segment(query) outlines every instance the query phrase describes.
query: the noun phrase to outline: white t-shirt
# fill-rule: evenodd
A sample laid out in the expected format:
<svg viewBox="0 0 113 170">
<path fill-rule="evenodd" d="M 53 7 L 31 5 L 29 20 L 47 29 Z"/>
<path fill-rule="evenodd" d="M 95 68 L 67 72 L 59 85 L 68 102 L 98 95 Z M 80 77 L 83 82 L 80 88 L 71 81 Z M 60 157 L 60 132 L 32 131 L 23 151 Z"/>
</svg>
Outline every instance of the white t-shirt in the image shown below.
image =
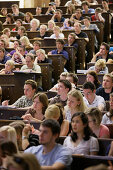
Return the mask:
<svg viewBox="0 0 113 170">
<path fill-rule="evenodd" d="M 91 136 L 89 140 L 85 141 L 84 139 L 76 146 L 75 146 L 73 141 L 72 140 L 70 136 L 66 137 L 66 139 L 64 141 L 64 145 L 63 143 L 64 146 L 69 148 L 71 150 L 72 154 L 80 154 L 89 155 L 91 151 L 92 152 L 98 152 L 99 150 L 99 146 L 98 141 L 95 137 Z"/>
<path fill-rule="evenodd" d="M 108 112 L 103 115 L 101 123 L 104 124 L 113 124 L 113 122 L 109 117 L 110 113 Z M 107 117 L 107 115 L 108 115 L 108 116 Z"/>
</svg>

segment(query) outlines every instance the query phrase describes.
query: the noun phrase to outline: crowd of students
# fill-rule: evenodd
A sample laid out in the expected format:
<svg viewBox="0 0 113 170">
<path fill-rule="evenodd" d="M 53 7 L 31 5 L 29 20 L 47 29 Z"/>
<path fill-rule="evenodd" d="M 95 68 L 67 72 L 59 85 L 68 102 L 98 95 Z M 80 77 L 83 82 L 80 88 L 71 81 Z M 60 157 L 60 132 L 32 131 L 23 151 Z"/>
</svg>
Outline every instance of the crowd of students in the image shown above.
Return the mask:
<svg viewBox="0 0 113 170">
<path fill-rule="evenodd" d="M 87 70 L 86 79 L 81 88 L 78 84 L 78 78 L 76 74 L 68 72 L 68 68 L 66 64 L 70 60 L 68 52 L 64 50 L 64 46 L 72 46 L 78 50 L 78 45 L 75 39 L 84 38 L 87 43 L 90 41 L 88 36 L 83 30 L 92 29 L 99 35 L 99 29 L 96 24 L 92 24 L 91 21 L 106 22 L 102 15 L 102 12 L 110 12 L 113 17 L 113 13 L 109 6 L 110 2 L 107 0 L 102 0 L 102 9 L 100 8 L 93 9 L 93 5 L 97 5 L 99 1 L 93 0 L 82 1 L 80 0 L 75 0 L 67 1 L 65 5 L 67 8 L 66 14 L 71 14 L 69 18 L 64 18 L 62 12 L 59 8 L 61 3 L 60 0 L 54 0 L 54 2 L 50 2 L 46 13 L 43 13 L 43 8 L 37 6 L 35 16 L 29 11 L 25 13 L 21 12 L 17 4 L 12 4 L 12 13 L 8 13 L 7 8 L 2 8 L 0 17 L 6 17 L 4 23 L 0 23 L 0 28 L 2 32 L 0 39 L 0 63 L 4 64 L 4 68 L 0 70 L 0 74 L 14 74 L 15 68 L 15 64 L 22 64 L 20 71 L 29 72 L 41 73 L 40 63 L 48 63 L 52 64 L 52 60 L 48 58 L 48 56 L 42 46 L 40 39 L 48 38 L 56 40 L 56 49 L 48 52 L 48 54 L 63 54 L 65 59 L 64 70 L 61 74 L 58 81 L 49 91 L 54 93 L 56 97 L 48 98 L 48 92 L 37 92 L 37 83 L 33 80 L 26 80 L 24 86 L 24 95 L 20 97 L 17 101 L 10 105 L 8 100 L 4 100 L 4 102 L 0 96 L 1 103 L 2 106 L 9 107 L 22 108 L 26 109 L 26 113 L 21 117 L 22 121 L 14 121 L 8 125 L 0 126 L 0 169 L 13 170 L 33 170 L 37 169 L 48 170 L 53 170 L 70 169 L 72 161 L 72 154 L 89 155 L 98 155 L 99 151 L 99 147 L 98 138 L 110 138 L 110 131 L 106 124 L 113 124 L 113 69 L 110 73 L 107 64 L 113 63 L 113 52 L 108 43 L 109 42 L 102 42 L 99 47 L 99 43 L 95 35 L 95 50 L 91 62 L 95 64 Z M 38 31 L 37 37 L 34 37 L 35 41 L 32 45 L 29 38 L 27 37 L 26 29 L 22 24 L 28 24 L 31 26 L 27 31 L 35 32 Z M 41 21 L 34 17 L 44 15 L 51 15 L 51 19 L 45 24 L 41 24 Z M 110 146 L 105 146 L 109 156 L 113 156 L 113 141 Z M 68 34 L 67 44 L 65 41 L 66 38 L 62 32 L 62 30 L 73 30 L 73 32 Z M 3 29 L 3 26 L 9 25 L 14 23 L 14 27 L 12 30 L 8 28 Z M 57 139 L 63 137 L 64 139 L 63 144 L 56 143 Z M 98 74 L 103 74 L 103 80 L 101 83 L 98 78 Z M 31 123 L 34 122 L 40 125 L 38 130 Z M 10 34 L 15 31 L 17 31 L 17 35 L 13 38 Z M 91 18 L 87 16 L 85 17 L 81 14 L 92 14 Z M 23 17 L 24 20 L 18 19 L 15 21 L 16 16 Z M 57 26 L 57 22 L 62 22 L 62 27 Z M 88 55 L 88 49 L 86 49 L 86 62 Z M 0 95 L 2 97 L 2 89 L 0 86 Z M 13 50 L 9 52 L 6 50 L 11 48 Z M 49 36 L 48 31 L 52 32 L 51 36 Z M 113 37 L 112 32 L 111 33 L 111 42 Z M 109 108 L 107 108 L 107 104 L 109 104 Z M 83 7 L 80 10 L 80 5 Z"/>
</svg>

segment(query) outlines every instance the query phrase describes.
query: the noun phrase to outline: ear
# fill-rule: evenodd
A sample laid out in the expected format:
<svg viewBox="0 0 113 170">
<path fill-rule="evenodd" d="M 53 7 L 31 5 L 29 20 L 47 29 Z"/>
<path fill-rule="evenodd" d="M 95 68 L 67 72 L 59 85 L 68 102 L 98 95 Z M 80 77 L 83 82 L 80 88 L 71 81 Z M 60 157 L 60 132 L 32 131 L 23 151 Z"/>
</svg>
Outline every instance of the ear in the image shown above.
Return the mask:
<svg viewBox="0 0 113 170">
<path fill-rule="evenodd" d="M 94 89 L 93 93 L 96 93 L 96 89 Z"/>
</svg>

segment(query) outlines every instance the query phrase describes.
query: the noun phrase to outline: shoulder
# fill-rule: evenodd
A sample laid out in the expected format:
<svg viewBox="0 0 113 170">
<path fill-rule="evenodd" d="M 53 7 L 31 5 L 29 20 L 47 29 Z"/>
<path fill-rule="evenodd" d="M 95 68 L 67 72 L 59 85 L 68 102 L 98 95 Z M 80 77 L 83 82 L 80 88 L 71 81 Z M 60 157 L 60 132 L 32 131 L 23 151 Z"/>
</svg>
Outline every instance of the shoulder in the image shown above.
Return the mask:
<svg viewBox="0 0 113 170">
<path fill-rule="evenodd" d="M 43 149 L 42 145 L 38 145 L 40 146 L 34 146 L 29 148 L 24 151 L 26 153 L 30 153 L 34 154 L 37 153 L 37 152 L 42 150 Z"/>
</svg>

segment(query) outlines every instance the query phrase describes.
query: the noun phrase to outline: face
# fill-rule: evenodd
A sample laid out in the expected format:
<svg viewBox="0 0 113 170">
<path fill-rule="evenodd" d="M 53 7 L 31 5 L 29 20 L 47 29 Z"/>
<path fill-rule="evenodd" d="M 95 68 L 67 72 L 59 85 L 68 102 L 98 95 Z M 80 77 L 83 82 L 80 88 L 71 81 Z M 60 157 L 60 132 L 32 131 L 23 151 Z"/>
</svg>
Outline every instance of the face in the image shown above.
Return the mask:
<svg viewBox="0 0 113 170">
<path fill-rule="evenodd" d="M 90 21 L 87 19 L 82 20 L 84 21 L 84 25 L 86 26 L 90 24 Z"/>
<path fill-rule="evenodd" d="M 58 95 L 62 95 L 68 93 L 68 88 L 65 87 L 63 83 L 59 82 L 58 85 Z"/>
<path fill-rule="evenodd" d="M 104 76 L 103 79 L 102 85 L 104 89 L 109 89 L 113 87 L 112 79 L 110 77 L 106 76 Z"/>
<path fill-rule="evenodd" d="M 13 6 L 12 9 L 12 10 L 14 13 L 19 9 L 15 6 Z"/>
<path fill-rule="evenodd" d="M 31 27 L 33 28 L 37 28 L 37 23 L 34 21 L 32 21 Z"/>
<path fill-rule="evenodd" d="M 71 124 L 73 132 L 78 133 L 84 133 L 84 130 L 85 126 L 82 121 L 80 117 L 81 116 L 77 116 L 73 118 Z"/>
<path fill-rule="evenodd" d="M 56 13 L 55 11 L 55 17 L 57 18 L 61 18 L 62 15 L 61 14 L 58 10 Z"/>
<path fill-rule="evenodd" d="M 26 57 L 25 58 L 27 67 L 30 68 L 33 66 L 34 60 L 33 60 L 28 56 Z"/>
<path fill-rule="evenodd" d="M 19 35 L 23 32 L 22 31 L 21 29 L 18 29 L 18 33 Z"/>
<path fill-rule="evenodd" d="M 110 97 L 110 102 L 109 100 L 110 105 L 110 109 L 113 109 L 113 97 Z"/>
<path fill-rule="evenodd" d="M 72 109 L 76 109 L 77 106 L 80 105 L 80 101 L 76 100 L 78 99 L 70 95 L 68 95 L 68 98 L 67 103 L 68 107 Z"/>
<path fill-rule="evenodd" d="M 21 22 L 20 21 L 16 21 L 16 26 L 18 27 L 22 26 Z"/>
<path fill-rule="evenodd" d="M 39 143 L 43 145 L 47 145 L 46 146 L 50 144 L 54 139 L 54 137 L 50 128 L 42 126 L 40 126 L 39 131 L 40 131 L 39 134 Z"/>
<path fill-rule="evenodd" d="M 54 25 L 52 22 L 49 22 L 48 24 L 48 28 L 51 29 L 53 29 Z"/>
<path fill-rule="evenodd" d="M 40 33 L 45 34 L 46 30 L 45 27 L 40 27 Z"/>
<path fill-rule="evenodd" d="M 25 54 L 25 50 L 24 52 L 23 48 L 19 47 L 18 50 L 20 54 L 24 56 Z"/>
<path fill-rule="evenodd" d="M 94 83 L 94 77 L 92 75 L 88 74 L 87 73 L 86 80 L 87 82 L 91 82 Z"/>
<path fill-rule="evenodd" d="M 40 102 L 39 97 L 36 97 L 33 102 L 33 106 L 34 110 L 42 110 L 43 106 L 44 105 Z"/>
<path fill-rule="evenodd" d="M 5 45 L 1 40 L 0 42 L 0 47 L 3 48 L 5 47 Z"/>
<path fill-rule="evenodd" d="M 71 45 L 75 40 L 75 38 L 73 36 L 69 35 L 68 37 L 68 41 Z"/>
<path fill-rule="evenodd" d="M 28 98 L 32 98 L 34 95 L 35 91 L 36 90 L 31 88 L 33 87 L 29 84 L 25 84 L 24 87 L 24 95 Z"/>
<path fill-rule="evenodd" d="M 26 17 L 25 17 L 28 22 L 30 21 L 30 17 L 27 13 Z"/>
<path fill-rule="evenodd" d="M 82 5 L 83 10 L 89 9 L 88 8 L 88 7 L 85 3 L 84 5 Z"/>
<path fill-rule="evenodd" d="M 3 60 L 4 56 L 4 53 L 1 49 L 0 51 L 0 60 Z"/>
<path fill-rule="evenodd" d="M 103 69 L 99 66 L 95 66 L 95 72 L 98 73 Z"/>
<path fill-rule="evenodd" d="M 7 138 L 7 131 L 4 131 L 0 132 L 0 141 L 5 141 Z"/>
<path fill-rule="evenodd" d="M 55 28 L 54 27 L 53 33 L 56 35 L 58 35 L 60 32 L 60 30 L 59 30 Z"/>
<path fill-rule="evenodd" d="M 95 94 L 95 90 L 93 91 L 90 89 L 83 89 L 83 92 L 85 97 L 89 102 L 92 101 L 92 97 L 93 98 Z"/>
<path fill-rule="evenodd" d="M 108 3 L 106 1 L 102 1 L 102 7 L 104 8 L 108 7 Z"/>
<path fill-rule="evenodd" d="M 75 25 L 74 23 L 74 27 L 75 33 L 78 32 L 82 31 L 81 30 L 81 28 L 77 22 Z"/>
<path fill-rule="evenodd" d="M 81 11 L 76 11 L 76 18 L 80 18 L 82 16 Z"/>
<path fill-rule="evenodd" d="M 37 7 L 36 10 L 36 14 L 39 14 L 37 15 L 41 14 L 41 8 Z"/>
<path fill-rule="evenodd" d="M 19 45 L 19 44 L 16 40 L 14 43 L 14 49 L 16 49 Z"/>
<path fill-rule="evenodd" d="M 59 43 L 61 42 L 56 42 L 56 45 L 57 49 L 63 49 L 63 44 Z"/>
<path fill-rule="evenodd" d="M 96 124 L 91 116 L 88 115 L 88 118 L 89 126 L 92 130 L 93 132 L 94 127 L 95 129 Z"/>
<path fill-rule="evenodd" d="M 6 63 L 5 66 L 5 70 L 7 71 L 11 71 L 12 70 L 12 66 L 10 64 Z"/>
<path fill-rule="evenodd" d="M 6 17 L 6 21 L 9 22 L 11 22 L 11 18 L 10 17 Z"/>
<path fill-rule="evenodd" d="M 39 50 L 40 48 L 39 44 L 34 43 L 33 47 L 35 51 Z"/>
<path fill-rule="evenodd" d="M 69 76 L 67 76 L 66 79 L 67 80 L 71 83 L 75 83 L 73 81 L 73 77 Z"/>
<path fill-rule="evenodd" d="M 60 75 L 60 80 L 66 80 L 66 76 Z"/>
<path fill-rule="evenodd" d="M 100 54 L 101 55 L 107 55 L 108 51 L 107 51 L 105 46 L 101 45 L 100 48 L 100 52 L 99 50 Z"/>
<path fill-rule="evenodd" d="M 45 58 L 44 54 L 40 52 L 36 53 L 37 56 L 39 61 L 43 61 Z"/>
</svg>

